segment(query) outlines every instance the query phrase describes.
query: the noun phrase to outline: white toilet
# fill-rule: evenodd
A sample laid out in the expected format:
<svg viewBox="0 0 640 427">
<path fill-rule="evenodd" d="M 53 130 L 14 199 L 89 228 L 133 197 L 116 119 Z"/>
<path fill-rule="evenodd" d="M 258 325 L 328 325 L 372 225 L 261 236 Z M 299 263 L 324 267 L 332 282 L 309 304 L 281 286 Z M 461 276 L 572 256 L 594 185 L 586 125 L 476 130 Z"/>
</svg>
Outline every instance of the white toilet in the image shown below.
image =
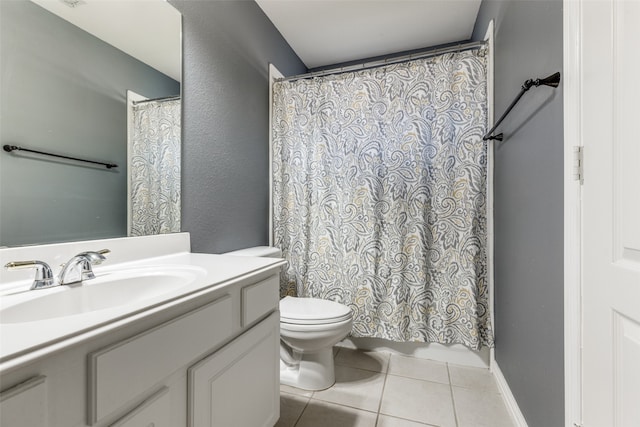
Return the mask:
<svg viewBox="0 0 640 427">
<path fill-rule="evenodd" d="M 349 307 L 336 302 L 314 298 L 299 298 L 287 296 L 280 301 L 280 382 L 284 384 L 307 390 L 321 390 L 331 387 L 335 382 L 333 351 L 333 346 L 348 335 L 352 326 L 352 313 Z M 280 257 L 282 252 L 276 248 L 263 246 L 245 249 L 228 253 L 228 255 L 247 256 Z"/>
</svg>

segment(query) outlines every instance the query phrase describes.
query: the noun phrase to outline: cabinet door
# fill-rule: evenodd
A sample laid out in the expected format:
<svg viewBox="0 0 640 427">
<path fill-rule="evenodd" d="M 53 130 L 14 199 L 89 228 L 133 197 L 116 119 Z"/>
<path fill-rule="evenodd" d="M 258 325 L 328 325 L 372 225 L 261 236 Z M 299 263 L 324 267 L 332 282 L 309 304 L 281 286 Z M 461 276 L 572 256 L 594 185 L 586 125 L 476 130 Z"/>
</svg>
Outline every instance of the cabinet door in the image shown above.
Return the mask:
<svg viewBox="0 0 640 427">
<path fill-rule="evenodd" d="M 164 387 L 123 418 L 110 426 L 113 427 L 171 427 L 170 422 L 170 400 L 169 389 Z"/>
<path fill-rule="evenodd" d="M 0 393 L 0 425 L 3 427 L 45 427 L 48 425 L 47 420 L 47 397 L 45 380 L 45 376 L 38 376 Z"/>
<path fill-rule="evenodd" d="M 279 312 L 276 312 L 220 350 L 190 368 L 188 373 L 189 389 L 189 427 L 272 427 L 279 418 Z"/>
</svg>

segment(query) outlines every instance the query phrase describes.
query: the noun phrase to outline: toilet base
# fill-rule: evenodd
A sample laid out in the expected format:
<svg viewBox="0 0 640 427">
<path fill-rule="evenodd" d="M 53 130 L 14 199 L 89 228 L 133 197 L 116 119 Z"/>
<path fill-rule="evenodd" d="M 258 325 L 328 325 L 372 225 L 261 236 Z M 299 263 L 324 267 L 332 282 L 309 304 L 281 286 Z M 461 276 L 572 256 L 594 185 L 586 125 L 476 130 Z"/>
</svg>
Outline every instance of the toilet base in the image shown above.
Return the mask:
<svg viewBox="0 0 640 427">
<path fill-rule="evenodd" d="M 333 353 L 333 348 L 331 347 L 312 353 L 304 353 L 299 363 L 293 366 L 289 366 L 280 360 L 280 382 L 283 384 L 306 390 L 315 391 L 323 390 L 332 386 L 335 382 L 335 375 Z"/>
</svg>

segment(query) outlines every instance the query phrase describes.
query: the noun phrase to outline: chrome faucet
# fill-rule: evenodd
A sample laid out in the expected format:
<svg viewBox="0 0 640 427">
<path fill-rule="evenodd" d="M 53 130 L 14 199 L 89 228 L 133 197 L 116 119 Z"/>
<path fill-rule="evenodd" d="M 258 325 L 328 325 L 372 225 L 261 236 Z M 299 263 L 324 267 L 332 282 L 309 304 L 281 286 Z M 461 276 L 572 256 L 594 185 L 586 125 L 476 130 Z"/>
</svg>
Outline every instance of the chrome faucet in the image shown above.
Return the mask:
<svg viewBox="0 0 640 427">
<path fill-rule="evenodd" d="M 8 263 L 4 266 L 8 271 L 34 268 L 36 272 L 35 278 L 29 290 L 49 288 L 60 285 L 66 285 L 80 282 L 83 280 L 89 280 L 95 278 L 91 265 L 99 264 L 107 258 L 104 256 L 111 252 L 107 249 L 97 251 L 89 251 L 80 253 L 75 256 L 68 262 L 62 266 L 62 270 L 59 275 L 59 280 L 56 284 L 52 270 L 46 262 L 36 260 L 26 261 L 16 261 Z"/>
<path fill-rule="evenodd" d="M 59 285 L 55 281 L 50 267 L 46 262 L 35 260 L 30 261 L 16 261 L 7 263 L 4 267 L 10 271 L 15 270 L 35 268 L 36 270 L 36 276 L 30 288 L 31 290 L 38 289 L 43 289 Z"/>
<path fill-rule="evenodd" d="M 63 268 L 59 275 L 59 285 L 65 285 L 78 283 L 84 280 L 89 280 L 95 278 L 92 268 L 92 265 L 100 264 L 106 259 L 105 255 L 111 252 L 107 249 L 97 251 L 89 251 L 78 254 L 71 258 L 68 262 L 63 265 Z"/>
<path fill-rule="evenodd" d="M 88 262 L 83 265 L 82 280 L 87 280 L 94 279 L 95 276 L 92 270 L 92 265 L 100 264 L 106 259 L 106 255 L 110 254 L 110 250 L 106 249 L 102 249 L 104 250 L 83 252 L 76 256 L 84 256 L 87 258 Z"/>
</svg>

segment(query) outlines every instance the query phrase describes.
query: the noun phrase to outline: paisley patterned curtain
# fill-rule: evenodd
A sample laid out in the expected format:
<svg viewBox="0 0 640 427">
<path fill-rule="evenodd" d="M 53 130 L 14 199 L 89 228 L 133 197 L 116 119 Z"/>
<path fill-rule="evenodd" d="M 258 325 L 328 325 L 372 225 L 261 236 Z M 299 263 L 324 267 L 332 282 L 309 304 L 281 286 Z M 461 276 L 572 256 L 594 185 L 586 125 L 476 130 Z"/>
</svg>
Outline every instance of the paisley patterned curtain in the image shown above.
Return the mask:
<svg viewBox="0 0 640 427">
<path fill-rule="evenodd" d="M 160 234 L 180 231 L 180 219 L 181 195 L 180 178 L 181 148 L 181 102 L 179 98 L 171 100 L 140 102 L 133 105 L 133 134 L 130 142 L 129 153 L 130 183 L 129 181 L 130 236 Z"/>
<path fill-rule="evenodd" d="M 488 306 L 486 243 L 486 147 L 482 140 L 487 124 L 487 85 L 485 49 L 477 49 L 366 70 L 274 84 L 273 114 L 273 219 L 274 245 L 280 247 L 289 263 L 282 275 L 281 293 L 332 300 L 351 306 L 354 317 L 352 336 L 381 338 L 403 342 L 461 343 L 473 349 L 493 345 Z"/>
</svg>

